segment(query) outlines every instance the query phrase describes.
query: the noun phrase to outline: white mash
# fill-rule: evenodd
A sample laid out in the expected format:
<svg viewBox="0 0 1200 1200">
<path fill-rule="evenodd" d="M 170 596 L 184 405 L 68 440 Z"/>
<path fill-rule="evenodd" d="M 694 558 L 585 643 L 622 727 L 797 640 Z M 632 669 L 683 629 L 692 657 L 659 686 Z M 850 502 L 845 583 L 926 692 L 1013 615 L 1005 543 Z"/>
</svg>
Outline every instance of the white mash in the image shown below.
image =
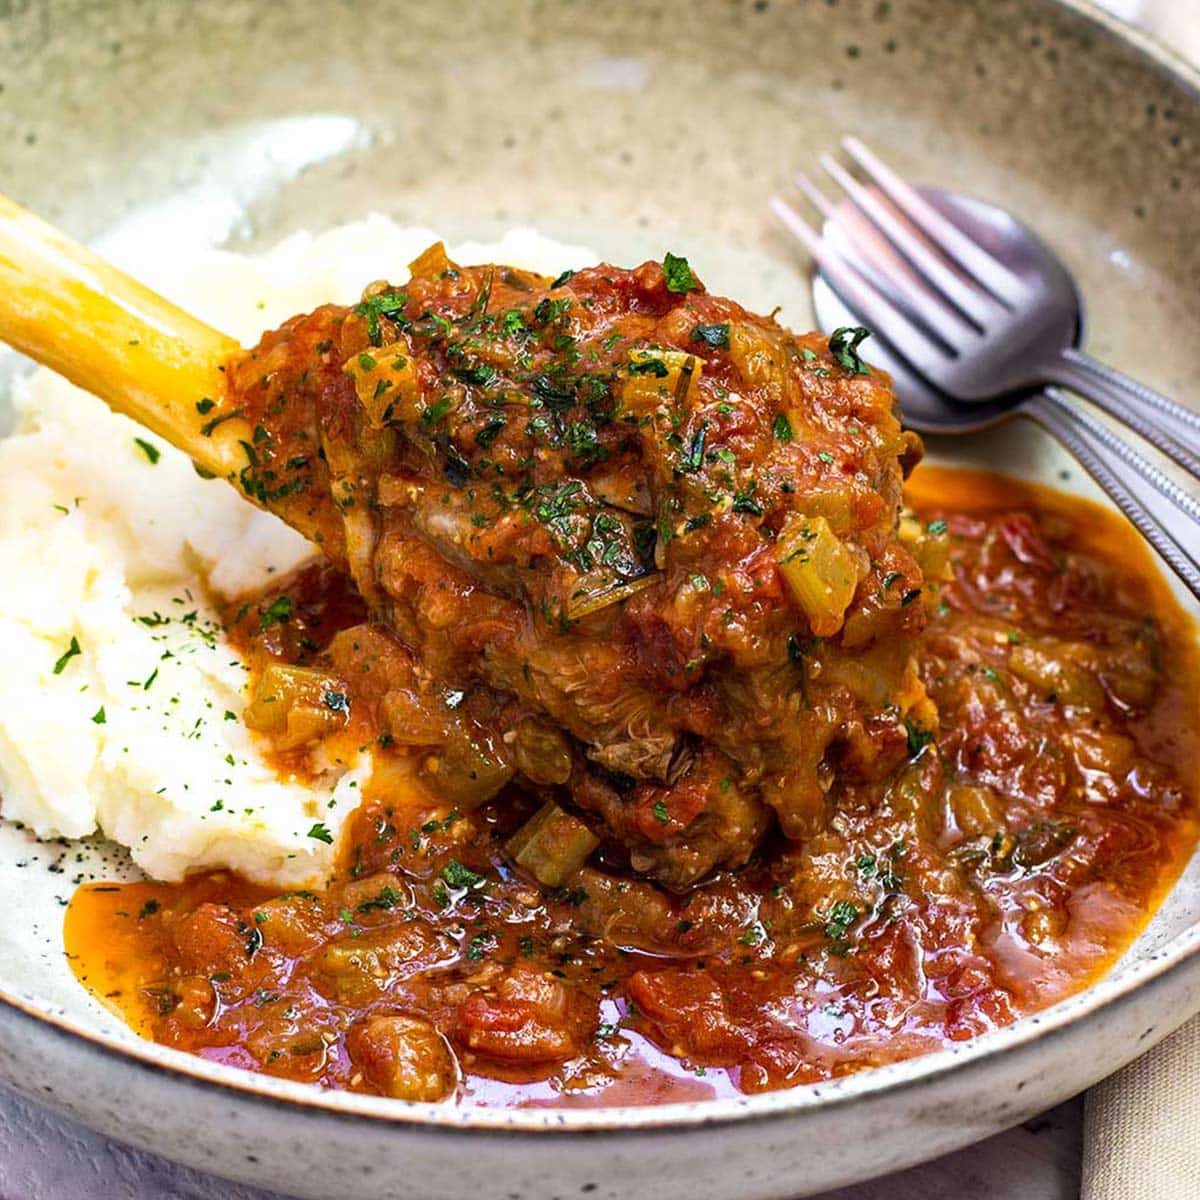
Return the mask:
<svg viewBox="0 0 1200 1200">
<path fill-rule="evenodd" d="M 291 887 L 323 878 L 332 864 L 337 837 L 370 771 L 369 757 L 313 786 L 276 776 L 241 722 L 247 672 L 215 622 L 215 604 L 263 587 L 272 575 L 289 571 L 314 553 L 310 545 L 275 518 L 256 510 L 223 481 L 201 481 L 185 456 L 44 368 L 20 383 L 14 396 L 16 431 L 0 444 L 0 813 L 45 837 L 102 834 L 128 847 L 138 865 L 155 878 L 174 881 L 193 868 L 231 867 L 260 882 Z M 250 344 L 265 330 L 324 302 L 354 302 L 369 281 L 407 279 L 407 264 L 438 235 L 375 217 L 319 235 L 296 234 L 262 257 L 209 250 L 168 258 L 148 247 L 141 262 L 126 255 L 121 265 L 199 317 Z M 496 243 L 451 246 L 451 255 L 464 263 L 498 261 L 552 273 L 596 261 L 593 253 L 518 229 Z"/>
</svg>

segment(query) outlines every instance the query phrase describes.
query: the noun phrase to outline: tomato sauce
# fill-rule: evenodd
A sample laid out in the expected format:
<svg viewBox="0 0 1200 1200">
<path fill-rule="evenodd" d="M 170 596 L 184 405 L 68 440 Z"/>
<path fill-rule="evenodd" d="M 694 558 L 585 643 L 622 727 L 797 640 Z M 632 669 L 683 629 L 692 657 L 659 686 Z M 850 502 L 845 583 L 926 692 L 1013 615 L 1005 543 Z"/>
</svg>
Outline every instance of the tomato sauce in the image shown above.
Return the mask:
<svg viewBox="0 0 1200 1200">
<path fill-rule="evenodd" d="M 79 980 L 144 1036 L 237 1067 L 354 1091 L 491 1106 L 645 1104 L 767 1090 L 829 1078 L 940 1048 L 1004 1025 L 1088 985 L 1127 948 L 1181 870 L 1197 840 L 1200 676 L 1193 625 L 1177 606 L 1142 544 L 1123 520 L 1092 504 L 996 476 L 926 467 L 911 478 L 906 497 L 923 527 L 949 539 L 948 562 L 923 597 L 929 622 L 916 647 L 918 669 L 938 721 L 909 725 L 900 767 L 832 789 L 825 828 L 796 841 L 772 833 L 740 870 L 719 870 L 682 895 L 655 886 L 604 846 L 559 886 L 544 887 L 514 863 L 505 845 L 542 801 L 511 784 L 482 806 L 460 812 L 399 747 L 383 748 L 327 890 L 276 895 L 219 871 L 172 884 L 93 884 L 78 889 L 66 914 L 66 949 Z M 312 646 L 362 619 L 362 609 L 332 571 L 291 582 Z M 370 734 L 369 708 L 351 698 L 350 742 Z M 244 650 L 262 668 L 261 633 L 241 631 Z M 302 649 L 275 641 L 266 658 L 304 658 Z M 298 757 L 279 749 L 280 770 L 302 770 Z"/>
</svg>

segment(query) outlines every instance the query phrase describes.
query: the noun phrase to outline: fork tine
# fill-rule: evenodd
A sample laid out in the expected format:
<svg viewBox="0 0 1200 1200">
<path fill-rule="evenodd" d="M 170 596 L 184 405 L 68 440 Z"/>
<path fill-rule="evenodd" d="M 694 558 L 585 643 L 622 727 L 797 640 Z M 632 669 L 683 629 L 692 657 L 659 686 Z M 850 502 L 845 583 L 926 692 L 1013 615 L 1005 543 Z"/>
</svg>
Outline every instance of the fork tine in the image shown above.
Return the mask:
<svg viewBox="0 0 1200 1200">
<path fill-rule="evenodd" d="M 973 278 L 1000 300 L 1014 308 L 1025 296 L 1025 287 L 1017 276 L 932 207 L 916 190 L 887 166 L 856 137 L 845 137 L 842 144 L 847 152 L 871 179 L 940 250 L 957 263 Z"/>
<path fill-rule="evenodd" d="M 785 202 L 777 197 L 771 197 L 770 207 L 779 220 L 804 244 L 831 284 L 851 306 L 854 312 L 918 371 L 928 373 L 945 364 L 946 356 L 942 348 L 924 332 L 920 330 L 857 270 L 838 253 Z"/>
<path fill-rule="evenodd" d="M 897 255 L 891 244 L 868 219 L 858 221 L 843 208 L 833 205 L 807 176 L 799 172 L 794 177 L 796 184 L 825 217 L 842 232 L 851 252 L 835 242 L 834 247 L 846 259 L 898 308 L 915 317 L 942 342 L 961 352 L 967 341 L 977 335 L 977 329 L 969 324 L 936 292 Z"/>
<path fill-rule="evenodd" d="M 857 180 L 827 153 L 820 157 L 821 166 L 843 189 L 851 201 L 866 218 L 871 221 L 920 274 L 965 316 L 972 321 L 976 331 L 986 328 L 988 320 L 999 314 L 1001 307 L 989 294 L 975 287 L 956 272 L 899 218 L 893 209 Z"/>
</svg>

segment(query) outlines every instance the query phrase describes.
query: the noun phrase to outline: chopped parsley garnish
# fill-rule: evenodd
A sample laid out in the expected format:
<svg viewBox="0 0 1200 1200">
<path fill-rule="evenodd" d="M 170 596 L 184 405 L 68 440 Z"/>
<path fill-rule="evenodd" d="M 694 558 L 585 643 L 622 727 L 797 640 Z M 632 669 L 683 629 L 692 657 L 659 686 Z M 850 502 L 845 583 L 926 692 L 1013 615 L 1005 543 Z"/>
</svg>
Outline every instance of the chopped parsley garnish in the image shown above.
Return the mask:
<svg viewBox="0 0 1200 1200">
<path fill-rule="evenodd" d="M 488 930 L 474 935 L 470 940 L 464 956 L 470 961 L 479 961 L 484 955 L 487 949 L 496 942 L 495 935 Z"/>
<path fill-rule="evenodd" d="M 161 457 L 161 453 L 158 448 L 151 443 L 139 437 L 135 437 L 134 442 L 144 454 L 151 465 L 157 464 Z"/>
<path fill-rule="evenodd" d="M 629 363 L 628 368 L 630 374 L 640 376 L 650 376 L 658 378 L 666 378 L 669 374 L 669 370 L 665 363 L 654 357 L 646 357 Z"/>
<path fill-rule="evenodd" d="M 348 715 L 350 711 L 350 702 L 347 693 L 333 690 L 326 690 L 323 695 L 323 703 L 331 711 Z"/>
<path fill-rule="evenodd" d="M 713 348 L 727 348 L 729 344 L 729 335 L 730 327 L 728 323 L 714 324 L 708 324 L 698 323 L 691 332 L 692 340 L 701 341 Z"/>
<path fill-rule="evenodd" d="M 487 885 L 488 881 L 486 877 L 472 870 L 453 858 L 442 869 L 440 876 L 447 886 L 453 889 L 464 891 L 475 891 L 483 889 Z"/>
<path fill-rule="evenodd" d="M 386 316 L 404 324 L 401 314 L 409 298 L 407 293 L 398 293 L 383 293 L 369 297 L 355 307 L 354 312 L 356 316 L 365 317 L 369 341 L 373 346 L 378 347 L 382 344 L 382 334 L 379 317 Z"/>
<path fill-rule="evenodd" d="M 859 918 L 859 911 L 854 904 L 845 900 L 839 900 L 832 906 L 825 927 L 824 932 L 829 939 L 835 941 L 844 941 L 851 925 Z"/>
<path fill-rule="evenodd" d="M 405 898 L 401 892 L 390 886 L 385 886 L 375 898 L 359 903 L 356 910 L 360 913 L 364 913 L 374 910 L 389 911 L 395 908 L 403 902 Z"/>
<path fill-rule="evenodd" d="M 73 636 L 70 641 L 68 648 L 56 661 L 53 668 L 53 674 L 60 675 L 63 671 L 70 660 L 74 657 L 81 655 L 82 652 L 77 638 Z"/>
<path fill-rule="evenodd" d="M 947 523 L 943 518 L 929 523 L 927 527 L 927 532 L 931 534 L 938 535 L 946 532 L 948 527 Z"/>
<path fill-rule="evenodd" d="M 203 397 L 194 405 L 200 415 L 206 415 L 215 407 L 215 403 L 210 397 Z"/>
<path fill-rule="evenodd" d="M 793 437 L 793 432 L 791 424 L 786 413 L 780 412 L 775 418 L 773 427 L 773 431 L 775 439 L 783 443 L 787 443 L 791 441 Z"/>
<path fill-rule="evenodd" d="M 668 291 L 678 294 L 682 294 L 699 289 L 700 285 L 692 271 L 687 259 L 668 251 L 665 256 L 662 265 L 665 282 Z"/>
<path fill-rule="evenodd" d="M 756 489 L 756 481 L 752 480 L 745 489 L 734 493 L 732 503 L 732 511 L 757 516 L 762 516 L 763 512 L 762 506 L 752 497 Z"/>
<path fill-rule="evenodd" d="M 306 836 L 313 839 L 328 844 L 332 844 L 334 839 L 332 834 L 323 822 L 316 822 L 311 827 Z"/>
<path fill-rule="evenodd" d="M 699 471 L 703 464 L 708 422 L 704 421 L 693 437 L 688 453 L 680 460 L 679 471 L 689 473 Z"/>
<path fill-rule="evenodd" d="M 652 812 L 656 820 L 665 825 L 670 822 L 670 814 L 666 805 L 662 800 L 654 801 Z"/>
<path fill-rule="evenodd" d="M 426 426 L 431 427 L 439 422 L 448 412 L 453 398 L 449 395 L 445 395 L 433 404 L 426 407 L 421 414 L 421 419 Z"/>
<path fill-rule="evenodd" d="M 264 610 L 260 611 L 259 626 L 260 631 L 264 631 L 278 624 L 289 622 L 292 615 L 294 607 L 292 600 L 286 595 L 280 595 Z"/>
<path fill-rule="evenodd" d="M 914 757 L 926 747 L 934 742 L 934 736 L 932 732 L 917 725 L 913 722 L 906 719 L 904 723 L 907 735 L 907 746 L 909 755 Z"/>
<path fill-rule="evenodd" d="M 506 421 L 503 416 L 497 416 L 492 418 L 481 428 L 477 432 L 475 436 L 476 445 L 481 448 L 486 449 L 490 447 L 505 427 Z"/>
<path fill-rule="evenodd" d="M 871 335 L 869 330 L 861 326 L 837 328 L 830 337 L 829 346 L 830 352 L 844 369 L 851 374 L 867 375 L 871 372 L 857 352 L 858 346 Z"/>
<path fill-rule="evenodd" d="M 92 717 L 90 721 L 98 725 L 102 725 L 106 724 L 106 712 L 103 704 Z"/>
<path fill-rule="evenodd" d="M 233 419 L 242 417 L 245 413 L 241 407 L 230 412 L 215 417 L 203 425 L 200 430 L 202 436 L 211 437 L 216 428 L 226 421 Z"/>
</svg>

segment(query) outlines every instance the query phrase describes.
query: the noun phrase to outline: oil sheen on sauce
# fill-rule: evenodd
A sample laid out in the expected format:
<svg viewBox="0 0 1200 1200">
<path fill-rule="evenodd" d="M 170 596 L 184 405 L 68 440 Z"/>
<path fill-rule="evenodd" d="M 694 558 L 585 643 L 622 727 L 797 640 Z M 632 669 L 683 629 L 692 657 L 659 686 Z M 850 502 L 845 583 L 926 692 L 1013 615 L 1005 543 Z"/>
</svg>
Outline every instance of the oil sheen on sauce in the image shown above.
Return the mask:
<svg viewBox="0 0 1200 1200">
<path fill-rule="evenodd" d="M 443 1034 L 462 1074 L 454 1094 L 464 1103 L 489 1106 L 650 1104 L 759 1091 L 830 1078 L 959 1042 L 1055 1002 L 1100 976 L 1129 945 L 1177 877 L 1197 841 L 1200 692 L 1195 633 L 1134 532 L 1120 518 L 1088 502 L 988 474 L 922 466 L 910 481 L 907 501 L 925 523 L 948 523 L 955 576 L 928 599 L 931 620 L 920 650 L 922 675 L 943 722 L 930 746 L 918 730 L 901 774 L 845 797 L 826 830 L 801 847 L 774 841 L 750 868 L 706 882 L 690 897 L 663 897 L 630 880 L 632 904 L 616 907 L 598 872 L 573 887 L 541 891 L 506 863 L 502 842 L 535 806 L 511 793 L 463 819 L 397 769 L 365 794 L 330 892 L 284 900 L 221 871 L 169 884 L 87 884 L 75 892 L 65 920 L 66 951 L 79 981 L 142 1035 L 231 1065 L 360 1092 L 384 1091 L 355 1048 L 354 1025 L 396 1011 L 417 1015 Z M 404 921 L 424 938 L 405 963 L 339 974 L 345 947 L 386 945 Z M 1092 665 L 1091 680 L 1070 671 L 1071 655 Z"/>
</svg>

